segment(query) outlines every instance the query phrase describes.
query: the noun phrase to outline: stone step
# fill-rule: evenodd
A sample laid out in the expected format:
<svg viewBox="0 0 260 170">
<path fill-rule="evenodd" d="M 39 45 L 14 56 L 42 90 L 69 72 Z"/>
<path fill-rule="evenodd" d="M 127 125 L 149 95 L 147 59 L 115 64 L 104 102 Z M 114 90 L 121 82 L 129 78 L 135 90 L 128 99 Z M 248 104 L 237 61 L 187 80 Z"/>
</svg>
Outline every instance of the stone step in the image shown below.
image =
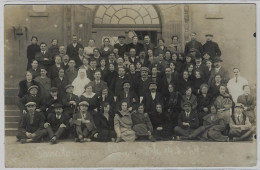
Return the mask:
<svg viewBox="0 0 260 170">
<path fill-rule="evenodd" d="M 5 136 L 16 136 L 18 129 L 16 128 L 5 128 Z"/>
<path fill-rule="evenodd" d="M 18 122 L 5 122 L 5 129 L 8 128 L 16 128 L 17 130 L 18 126 Z"/>
<path fill-rule="evenodd" d="M 7 123 L 12 122 L 18 122 L 20 117 L 18 116 L 5 116 L 5 122 L 9 122 Z"/>
<path fill-rule="evenodd" d="M 17 96 L 19 91 L 19 89 L 17 88 L 5 88 L 5 96 Z"/>
<path fill-rule="evenodd" d="M 16 105 L 5 105 L 5 110 L 19 110 L 19 107 Z"/>
<path fill-rule="evenodd" d="M 17 96 L 9 96 L 5 95 L 5 105 L 16 105 L 18 103 L 19 99 Z"/>
<path fill-rule="evenodd" d="M 21 112 L 20 110 L 5 110 L 5 116 L 20 116 Z"/>
</svg>

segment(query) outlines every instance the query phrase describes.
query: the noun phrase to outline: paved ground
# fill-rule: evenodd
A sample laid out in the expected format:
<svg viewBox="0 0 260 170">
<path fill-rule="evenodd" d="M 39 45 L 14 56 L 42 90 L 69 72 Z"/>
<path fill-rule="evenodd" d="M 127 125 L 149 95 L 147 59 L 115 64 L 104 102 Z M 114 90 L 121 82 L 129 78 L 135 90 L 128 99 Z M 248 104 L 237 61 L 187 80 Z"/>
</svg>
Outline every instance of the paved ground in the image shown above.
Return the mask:
<svg viewBox="0 0 260 170">
<path fill-rule="evenodd" d="M 157 142 L 153 143 L 149 142 L 119 143 L 99 143 L 95 142 L 85 143 L 76 143 L 73 141 L 64 141 L 54 145 L 47 143 L 41 143 L 21 144 L 16 141 L 15 137 L 5 137 L 5 165 L 9 168 L 29 168 L 43 167 L 48 168 L 91 167 L 162 167 L 191 167 L 220 166 L 224 167 L 231 166 L 254 166 L 256 161 L 256 141 L 252 142 L 239 142 L 235 143 L 231 142 L 227 143 L 213 142 L 176 141 Z"/>
</svg>

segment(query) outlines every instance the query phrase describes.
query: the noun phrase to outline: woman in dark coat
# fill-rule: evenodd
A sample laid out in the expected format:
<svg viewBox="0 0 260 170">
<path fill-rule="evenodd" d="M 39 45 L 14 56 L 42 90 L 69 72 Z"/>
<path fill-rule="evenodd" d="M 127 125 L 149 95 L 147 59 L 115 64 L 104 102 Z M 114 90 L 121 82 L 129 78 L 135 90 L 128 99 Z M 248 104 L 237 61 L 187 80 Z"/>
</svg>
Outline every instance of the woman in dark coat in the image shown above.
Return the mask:
<svg viewBox="0 0 260 170">
<path fill-rule="evenodd" d="M 150 120 L 148 113 L 144 113 L 144 106 L 141 102 L 141 104 L 137 104 L 137 106 L 135 110 L 133 112 L 131 116 L 133 124 L 133 130 L 134 130 L 137 137 L 142 140 L 143 139 L 149 139 L 149 140 L 154 142 L 156 140 L 152 137 L 153 127 Z"/>
<path fill-rule="evenodd" d="M 19 91 L 18 96 L 21 98 L 29 93 L 28 90 L 29 87 L 33 85 L 37 85 L 38 87 L 38 83 L 34 80 L 32 78 L 32 73 L 28 71 L 27 71 L 25 75 L 25 80 L 23 80 L 19 82 Z"/>
<path fill-rule="evenodd" d="M 169 119 L 173 124 L 174 127 L 177 126 L 178 122 L 178 114 L 181 110 L 180 103 L 180 97 L 181 97 L 178 91 L 176 91 L 175 86 L 171 84 L 169 84 L 168 87 L 168 94 L 166 95 L 165 102 L 165 109 L 169 114 Z"/>
<path fill-rule="evenodd" d="M 185 95 L 182 95 L 181 102 L 181 106 L 184 110 L 183 105 L 184 103 L 189 102 L 192 104 L 192 110 L 195 110 L 197 107 L 197 98 L 196 96 L 192 94 L 192 88 L 188 86 L 189 87 L 186 87 Z"/>
<path fill-rule="evenodd" d="M 87 84 L 85 87 L 85 92 L 80 96 L 79 100 L 80 102 L 83 101 L 87 101 L 89 104 L 89 111 L 95 111 L 93 110 L 97 111 L 98 109 L 98 107 L 99 99 L 97 94 L 93 92 L 92 87 L 91 85 Z"/>
<path fill-rule="evenodd" d="M 195 70 L 195 78 L 192 82 L 192 91 L 194 95 L 198 96 L 200 93 L 200 88 L 202 84 L 206 82 L 204 78 L 203 77 L 202 73 L 198 70 Z"/>
<path fill-rule="evenodd" d="M 108 70 L 105 72 L 104 73 L 104 81 L 107 82 L 107 86 L 110 87 L 111 87 L 112 81 L 114 78 L 118 76 L 118 74 L 116 70 L 115 69 L 115 65 L 111 63 L 110 62 Z M 111 90 L 110 88 L 109 90 Z"/>
<path fill-rule="evenodd" d="M 153 137 L 157 140 L 170 140 L 172 139 L 173 131 L 173 125 L 169 120 L 167 117 L 167 112 L 163 111 L 162 104 L 158 103 L 156 105 L 156 110 L 150 114 L 152 115 L 150 116 L 153 128 L 153 134 L 152 132 Z"/>
<path fill-rule="evenodd" d="M 204 124 L 203 123 L 203 117 L 207 115 L 208 114 L 210 109 L 210 105 L 212 104 L 212 97 L 208 92 L 208 85 L 206 84 L 202 84 L 200 87 L 200 92 L 201 92 L 197 97 L 198 102 L 197 111 L 198 112 L 200 125 Z"/>
<path fill-rule="evenodd" d="M 114 116 L 115 116 L 112 111 L 111 113 L 111 108 L 109 103 L 104 103 L 100 112 L 94 115 L 94 121 L 97 129 L 98 135 L 96 139 L 94 140 L 102 142 L 107 142 L 111 141 L 114 142 L 116 138 L 116 134 L 114 130 Z"/>
</svg>

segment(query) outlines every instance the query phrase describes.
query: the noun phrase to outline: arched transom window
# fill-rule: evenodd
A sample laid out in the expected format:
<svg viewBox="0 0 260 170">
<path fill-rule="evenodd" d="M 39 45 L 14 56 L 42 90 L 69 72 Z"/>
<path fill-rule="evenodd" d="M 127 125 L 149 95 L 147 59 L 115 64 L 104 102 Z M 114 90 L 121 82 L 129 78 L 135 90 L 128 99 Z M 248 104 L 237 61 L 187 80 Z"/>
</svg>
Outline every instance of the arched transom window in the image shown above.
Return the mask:
<svg viewBox="0 0 260 170">
<path fill-rule="evenodd" d="M 94 24 L 153 24 L 160 24 L 159 17 L 153 5 L 100 5 L 97 10 L 95 15 Z"/>
</svg>

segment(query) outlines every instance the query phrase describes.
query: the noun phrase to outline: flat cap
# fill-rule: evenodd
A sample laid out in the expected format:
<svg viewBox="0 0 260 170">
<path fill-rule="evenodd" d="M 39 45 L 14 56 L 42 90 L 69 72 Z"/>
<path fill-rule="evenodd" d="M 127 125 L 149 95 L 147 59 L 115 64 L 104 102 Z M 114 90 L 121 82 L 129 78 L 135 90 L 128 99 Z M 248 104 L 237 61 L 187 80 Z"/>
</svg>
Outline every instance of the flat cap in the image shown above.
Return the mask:
<svg viewBox="0 0 260 170">
<path fill-rule="evenodd" d="M 147 71 L 148 73 L 149 69 L 146 67 L 141 67 L 140 71 Z"/>
<path fill-rule="evenodd" d="M 183 102 L 183 106 L 190 105 L 188 106 L 192 106 L 192 103 L 188 101 L 187 100 L 184 104 Z"/>
<path fill-rule="evenodd" d="M 65 86 L 65 89 L 72 87 L 74 88 L 75 87 L 71 84 L 69 84 Z"/>
<path fill-rule="evenodd" d="M 29 91 L 33 88 L 39 89 L 38 88 L 38 86 L 37 85 L 33 85 L 29 87 L 28 90 Z"/>
<path fill-rule="evenodd" d="M 55 92 L 59 90 L 58 89 L 57 87 L 51 87 L 50 90 L 51 92 Z"/>
<path fill-rule="evenodd" d="M 79 104 L 79 106 L 89 106 L 89 103 L 86 101 L 81 101 Z"/>
<path fill-rule="evenodd" d="M 120 35 L 119 34 L 118 39 L 123 38 L 125 39 L 125 36 L 124 35 Z"/>
<path fill-rule="evenodd" d="M 214 58 L 213 62 L 223 62 L 223 60 L 219 57 L 218 56 Z"/>
<path fill-rule="evenodd" d="M 26 107 L 31 105 L 36 106 L 36 103 L 31 101 L 29 103 L 28 101 L 25 105 Z"/>
<path fill-rule="evenodd" d="M 157 85 L 156 82 L 152 81 L 149 83 L 149 86 L 153 84 Z"/>
<path fill-rule="evenodd" d="M 60 103 L 54 103 L 53 107 L 56 108 L 62 108 L 64 106 Z"/>
<path fill-rule="evenodd" d="M 122 82 L 122 86 L 124 86 L 124 84 L 129 83 L 131 85 L 129 81 L 127 80 Z"/>
<path fill-rule="evenodd" d="M 237 103 L 236 102 L 235 107 L 239 107 L 244 108 L 244 105 L 241 103 Z"/>
<path fill-rule="evenodd" d="M 213 37 L 213 34 L 207 34 L 204 36 L 208 36 Z"/>
</svg>

